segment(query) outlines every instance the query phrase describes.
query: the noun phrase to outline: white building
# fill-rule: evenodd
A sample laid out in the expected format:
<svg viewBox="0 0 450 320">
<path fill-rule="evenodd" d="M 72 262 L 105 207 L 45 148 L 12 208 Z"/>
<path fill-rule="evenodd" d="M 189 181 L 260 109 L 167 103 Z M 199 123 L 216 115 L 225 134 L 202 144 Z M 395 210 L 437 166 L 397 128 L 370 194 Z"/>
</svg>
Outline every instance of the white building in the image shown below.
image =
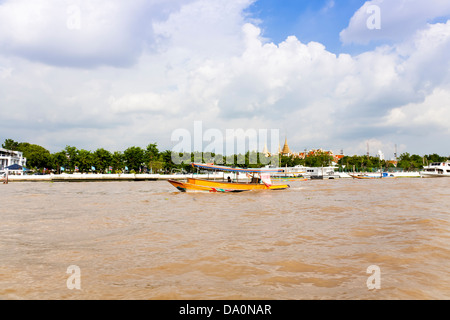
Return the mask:
<svg viewBox="0 0 450 320">
<path fill-rule="evenodd" d="M 23 153 L 18 151 L 14 151 L 1 148 L 0 149 L 0 170 L 4 170 L 7 167 L 12 165 L 17 164 L 24 167 L 26 166 L 26 158 L 23 157 Z"/>
<path fill-rule="evenodd" d="M 384 154 L 380 149 L 377 154 L 377 156 L 381 161 L 385 159 Z"/>
</svg>

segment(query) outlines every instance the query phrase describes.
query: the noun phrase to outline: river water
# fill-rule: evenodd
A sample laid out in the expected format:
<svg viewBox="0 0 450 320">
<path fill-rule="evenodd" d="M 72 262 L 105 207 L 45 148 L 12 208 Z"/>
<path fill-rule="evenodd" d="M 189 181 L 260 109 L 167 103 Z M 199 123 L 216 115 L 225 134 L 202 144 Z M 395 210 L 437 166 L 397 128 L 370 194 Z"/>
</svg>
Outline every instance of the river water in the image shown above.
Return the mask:
<svg viewBox="0 0 450 320">
<path fill-rule="evenodd" d="M 355 180 L 347 179 L 317 181 L 289 182 L 291 189 L 283 191 L 264 191 L 233 194 L 180 193 L 167 182 L 13 183 L 0 186 L 0 299 L 142 299 L 179 300 L 252 299 L 289 300 L 320 299 L 450 299 L 450 179 L 404 179 Z M 78 266 L 74 274 L 67 273 L 69 266 Z"/>
</svg>

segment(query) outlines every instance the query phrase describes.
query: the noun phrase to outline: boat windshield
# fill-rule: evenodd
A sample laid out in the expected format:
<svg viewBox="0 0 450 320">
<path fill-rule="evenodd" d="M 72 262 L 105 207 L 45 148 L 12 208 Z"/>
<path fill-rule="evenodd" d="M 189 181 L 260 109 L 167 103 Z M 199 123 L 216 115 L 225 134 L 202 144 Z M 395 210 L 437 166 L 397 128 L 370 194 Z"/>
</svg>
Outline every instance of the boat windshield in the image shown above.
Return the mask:
<svg viewBox="0 0 450 320">
<path fill-rule="evenodd" d="M 250 183 L 259 184 L 261 181 L 261 179 L 257 177 L 253 176 Z"/>
</svg>

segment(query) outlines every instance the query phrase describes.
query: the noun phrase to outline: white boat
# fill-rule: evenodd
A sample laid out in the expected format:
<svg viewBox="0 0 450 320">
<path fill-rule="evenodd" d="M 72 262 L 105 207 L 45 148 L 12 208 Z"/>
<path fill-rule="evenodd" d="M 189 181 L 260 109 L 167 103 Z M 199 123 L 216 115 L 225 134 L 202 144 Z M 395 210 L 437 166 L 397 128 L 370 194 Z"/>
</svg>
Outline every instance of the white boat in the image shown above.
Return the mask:
<svg viewBox="0 0 450 320">
<path fill-rule="evenodd" d="M 307 172 L 303 175 L 307 178 L 312 179 L 310 180 L 321 179 L 338 179 L 341 177 L 338 172 L 336 172 L 337 168 L 333 166 L 328 166 L 330 167 L 309 167 L 305 168 Z"/>
<path fill-rule="evenodd" d="M 273 168 L 267 165 L 266 168 L 278 169 L 282 172 L 278 174 L 272 174 L 273 177 L 278 177 L 282 176 L 286 177 L 289 176 L 292 178 L 298 178 L 301 176 L 300 180 L 307 179 L 338 179 L 341 177 L 337 171 L 336 173 L 337 167 L 333 166 L 323 167 L 307 167 L 300 165 L 293 167 L 283 167 Z"/>
<path fill-rule="evenodd" d="M 423 171 L 419 172 L 422 177 L 450 177 L 450 161 L 445 161 L 447 162 L 440 162 L 432 163 L 428 166 L 424 167 Z"/>
</svg>

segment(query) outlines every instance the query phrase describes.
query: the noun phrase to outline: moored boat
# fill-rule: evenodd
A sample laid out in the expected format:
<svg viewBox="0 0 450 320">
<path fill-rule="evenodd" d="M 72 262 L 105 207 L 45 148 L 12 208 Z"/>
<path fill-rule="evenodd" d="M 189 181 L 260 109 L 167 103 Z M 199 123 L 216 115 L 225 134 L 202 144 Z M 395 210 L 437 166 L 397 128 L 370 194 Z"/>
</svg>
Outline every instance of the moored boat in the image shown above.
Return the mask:
<svg viewBox="0 0 450 320">
<path fill-rule="evenodd" d="M 349 174 L 352 178 L 357 179 L 392 179 L 396 178 L 394 175 L 386 173 L 381 173 L 383 174 L 377 173 L 379 174 Z"/>
<path fill-rule="evenodd" d="M 429 166 L 425 166 L 423 170 L 419 174 L 423 177 L 450 177 L 450 159 L 449 161 L 443 162 L 439 162 L 431 163 Z"/>
<path fill-rule="evenodd" d="M 284 170 L 283 168 L 283 173 L 275 173 L 271 175 L 271 179 L 277 181 L 306 181 L 309 179 L 304 176 L 305 171 L 291 171 L 287 168 L 285 168 Z"/>
<path fill-rule="evenodd" d="M 382 177 L 378 176 L 379 177 L 365 175 L 349 175 L 354 179 L 379 179 Z"/>
<path fill-rule="evenodd" d="M 278 176 L 276 177 L 272 177 L 273 180 L 278 181 L 308 181 L 308 178 L 302 177 L 290 177 L 282 176 Z"/>
</svg>

